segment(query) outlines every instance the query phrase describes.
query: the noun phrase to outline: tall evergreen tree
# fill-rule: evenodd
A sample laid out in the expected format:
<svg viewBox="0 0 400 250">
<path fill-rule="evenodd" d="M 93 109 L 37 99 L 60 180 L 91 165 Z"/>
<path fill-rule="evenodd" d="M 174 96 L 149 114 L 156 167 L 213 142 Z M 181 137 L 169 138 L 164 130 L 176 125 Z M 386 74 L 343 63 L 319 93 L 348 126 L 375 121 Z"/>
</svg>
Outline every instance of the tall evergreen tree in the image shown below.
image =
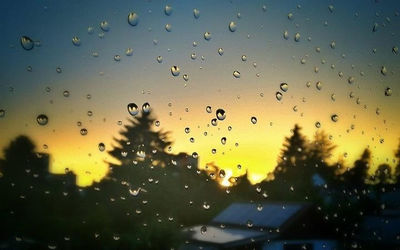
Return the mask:
<svg viewBox="0 0 400 250">
<path fill-rule="evenodd" d="M 371 157 L 371 153 L 370 151 L 367 147 L 363 152 L 360 159 L 359 159 L 355 162 L 354 167 L 347 170 L 343 175 L 344 179 L 348 185 L 359 187 L 363 186 L 368 175 L 369 163 L 370 165 Z"/>
</svg>

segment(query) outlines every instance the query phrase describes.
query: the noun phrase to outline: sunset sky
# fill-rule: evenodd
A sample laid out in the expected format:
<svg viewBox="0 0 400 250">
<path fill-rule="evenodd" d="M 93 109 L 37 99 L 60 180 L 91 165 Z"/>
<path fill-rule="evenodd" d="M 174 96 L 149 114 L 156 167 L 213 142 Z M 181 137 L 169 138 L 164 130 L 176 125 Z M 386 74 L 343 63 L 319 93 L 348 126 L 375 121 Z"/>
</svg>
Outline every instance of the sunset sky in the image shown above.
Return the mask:
<svg viewBox="0 0 400 250">
<path fill-rule="evenodd" d="M 78 174 L 78 185 L 88 185 L 103 178 L 108 168 L 106 161 L 112 161 L 106 152 L 99 152 L 98 144 L 104 142 L 107 151 L 113 148 L 113 137 L 117 137 L 122 128 L 118 121 L 125 123 L 130 116 L 127 110 L 127 103 L 136 103 L 140 108 L 144 102 L 150 103 L 153 115 L 160 121 L 160 129 L 171 132 L 172 152 L 198 153 L 200 168 L 211 162 L 225 169 L 231 169 L 236 176 L 248 171 L 251 182 L 261 181 L 276 165 L 285 135 L 290 137 L 290 130 L 296 122 L 303 128 L 303 132 L 310 140 L 317 129 L 314 123 L 321 122 L 320 129 L 332 136 L 332 142 L 338 146 L 331 160 L 336 162 L 341 156 L 350 167 L 367 146 L 372 150 L 372 169 L 381 163 L 396 164 L 394 150 L 398 147 L 400 134 L 400 52 L 393 52 L 400 44 L 400 5 L 397 0 L 309 1 L 274 0 L 254 1 L 217 1 L 213 0 L 177 1 L 94 1 L 24 1 L 4 0 L 0 13 L 5 22 L 0 22 L 3 37 L 0 41 L 0 109 L 5 111 L 4 117 L 0 117 L 0 148 L 4 148 L 10 140 L 21 134 L 31 136 L 40 151 L 51 154 L 51 170 L 60 174 L 67 167 Z M 31 50 L 24 50 L 19 42 L 22 35 L 41 42 Z M 226 119 L 212 127 L 211 122 L 217 109 L 226 110 Z M 139 14 L 139 23 L 132 27 L 126 19 L 131 11 Z M 48 115 L 49 120 L 46 126 L 39 126 L 35 118 L 40 114 Z M 106 33 L 99 27 L 102 21 L 109 22 L 109 29 Z M 170 70 L 173 65 L 180 68 L 179 76 L 174 77 Z M 75 36 L 80 38 L 80 46 L 74 46 L 71 39 Z M 173 11 L 169 16 L 164 13 L 165 5 L 171 6 Z M 228 27 L 232 20 L 238 28 L 232 33 Z M 287 92 L 280 91 L 282 81 L 288 84 Z M 201 11 L 198 20 L 193 16 L 193 8 Z M 279 102 L 274 95 L 278 90 L 284 94 Z M 132 56 L 124 55 L 127 48 L 133 48 Z M 83 137 L 80 133 L 81 128 L 86 128 L 89 133 Z M 204 39 L 204 32 L 211 32 L 211 40 Z M 225 146 L 220 143 L 222 136 L 228 138 Z M 336 123 L 330 119 L 333 114 L 339 115 Z M 233 76 L 233 71 L 240 71 L 240 79 Z M 300 41 L 294 41 L 296 31 L 300 34 Z M 315 87 L 318 80 L 323 84 L 320 90 Z M 384 95 L 387 88 L 391 88 L 391 96 Z M 212 106 L 212 113 L 206 113 L 206 106 Z M 354 77 L 354 83 L 348 84 L 348 77 Z M 172 27 L 170 33 L 165 29 L 167 23 Z M 288 39 L 283 38 L 284 30 L 289 33 Z M 256 125 L 251 122 L 252 116 L 257 117 Z M 189 127 L 191 133 L 185 134 L 184 127 Z M 114 55 L 120 55 L 120 61 L 114 61 Z M 69 91 L 69 97 L 64 97 L 63 91 Z M 223 56 L 218 53 L 218 48 L 223 48 Z M 162 63 L 157 62 L 157 56 L 162 56 Z M 188 74 L 188 82 L 183 79 L 183 74 Z M 196 138 L 194 144 L 189 141 L 190 137 Z M 192 52 L 196 54 L 196 59 L 191 59 Z M 217 150 L 216 154 L 210 153 L 213 148 Z M 92 27 L 93 33 L 88 32 L 88 27 Z M 381 73 L 383 66 L 387 74 Z"/>
</svg>

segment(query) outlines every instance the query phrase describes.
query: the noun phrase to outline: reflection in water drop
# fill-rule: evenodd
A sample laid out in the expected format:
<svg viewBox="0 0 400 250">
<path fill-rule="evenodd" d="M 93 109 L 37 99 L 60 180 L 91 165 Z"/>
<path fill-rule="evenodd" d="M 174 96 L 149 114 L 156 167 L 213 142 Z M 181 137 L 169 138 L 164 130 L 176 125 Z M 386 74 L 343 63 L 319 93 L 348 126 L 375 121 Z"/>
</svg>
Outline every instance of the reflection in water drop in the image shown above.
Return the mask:
<svg viewBox="0 0 400 250">
<path fill-rule="evenodd" d="M 165 25 L 165 29 L 167 32 L 171 32 L 172 30 L 172 25 L 171 24 L 167 24 Z"/>
<path fill-rule="evenodd" d="M 283 97 L 282 93 L 280 92 L 276 92 L 275 96 L 278 101 L 281 101 Z"/>
<path fill-rule="evenodd" d="M 139 16 L 134 12 L 130 12 L 128 15 L 128 23 L 132 26 L 136 26 L 138 24 L 139 20 Z"/>
<path fill-rule="evenodd" d="M 221 140 L 221 142 L 224 146 L 226 144 L 227 138 L 226 137 L 222 137 Z"/>
<path fill-rule="evenodd" d="M 237 28 L 237 26 L 235 22 L 231 21 L 229 24 L 229 29 L 231 32 L 235 32 Z"/>
<path fill-rule="evenodd" d="M 80 46 L 81 43 L 80 38 L 79 38 L 76 36 L 75 35 L 72 39 L 72 41 L 73 45 L 78 46 Z"/>
<path fill-rule="evenodd" d="M 198 9 L 194 9 L 193 12 L 194 17 L 197 19 L 200 17 L 200 11 Z"/>
<path fill-rule="evenodd" d="M 173 10 L 173 9 L 170 5 L 166 5 L 164 11 L 164 13 L 168 16 L 170 16 L 172 14 Z"/>
<path fill-rule="evenodd" d="M 86 128 L 82 128 L 80 131 L 80 133 L 83 137 L 84 136 L 88 134 L 88 130 Z"/>
<path fill-rule="evenodd" d="M 42 126 L 47 125 L 48 123 L 48 118 L 45 114 L 41 114 L 37 116 L 37 120 L 36 118 L 38 124 Z"/>
<path fill-rule="evenodd" d="M 233 76 L 236 78 L 240 78 L 240 72 L 236 70 L 233 72 Z"/>
<path fill-rule="evenodd" d="M 387 73 L 387 68 L 384 66 L 382 66 L 381 69 L 381 73 L 382 75 L 386 75 Z"/>
<path fill-rule="evenodd" d="M 332 116 L 331 114 L 331 119 L 333 122 L 337 122 L 339 118 L 338 115 L 334 114 Z"/>
<path fill-rule="evenodd" d="M 300 35 L 301 34 L 297 32 L 296 34 L 295 32 L 294 40 L 295 42 L 299 42 L 301 37 Z"/>
<path fill-rule="evenodd" d="M 65 97 L 69 97 L 70 96 L 70 92 L 67 90 L 66 89 L 63 93 L 64 98 Z"/>
<path fill-rule="evenodd" d="M 287 40 L 288 40 L 289 36 L 289 34 L 287 30 L 286 29 L 283 33 L 283 38 Z"/>
<path fill-rule="evenodd" d="M 282 83 L 280 84 L 280 88 L 283 92 L 287 92 L 288 88 L 288 84 L 286 83 Z"/>
<path fill-rule="evenodd" d="M 218 54 L 221 56 L 222 56 L 224 52 L 223 48 L 219 48 L 218 50 Z"/>
<path fill-rule="evenodd" d="M 20 42 L 23 49 L 28 50 L 32 50 L 34 46 L 34 42 L 33 41 L 30 37 L 24 36 L 23 35 L 20 39 Z"/>
<path fill-rule="evenodd" d="M 252 118 L 251 116 L 251 122 L 254 124 L 258 123 L 257 122 L 257 118 L 253 116 Z"/>
<path fill-rule="evenodd" d="M 385 96 L 391 96 L 392 94 L 392 89 L 388 87 L 385 89 Z"/>
<path fill-rule="evenodd" d="M 129 103 L 127 106 L 128 111 L 131 116 L 135 116 L 139 113 L 138 106 L 134 103 Z"/>
<path fill-rule="evenodd" d="M 148 114 L 150 111 L 150 104 L 147 102 L 143 104 L 142 107 L 142 112 Z"/>
<path fill-rule="evenodd" d="M 128 56 L 132 56 L 133 52 L 133 49 L 131 48 L 127 48 L 125 53 L 127 57 Z"/>
<path fill-rule="evenodd" d="M 180 68 L 177 66 L 172 66 L 171 69 L 170 69 L 173 76 L 178 76 L 180 73 Z"/>
<path fill-rule="evenodd" d="M 217 119 L 222 121 L 223 120 L 226 118 L 226 112 L 222 109 L 217 109 L 216 114 Z"/>
<path fill-rule="evenodd" d="M 217 126 L 217 119 L 215 118 L 214 117 L 211 121 L 211 123 L 213 126 Z"/>
<path fill-rule="evenodd" d="M 157 60 L 158 63 L 162 63 L 163 59 L 163 57 L 162 56 L 158 56 L 156 60 Z"/>
<path fill-rule="evenodd" d="M 4 109 L 0 109 L 0 118 L 3 118 L 5 115 L 6 111 Z"/>
<path fill-rule="evenodd" d="M 104 143 L 99 143 L 98 146 L 100 152 L 103 152 L 104 151 L 106 147 Z"/>
<path fill-rule="evenodd" d="M 322 88 L 322 82 L 321 81 L 317 81 L 316 86 L 317 90 L 321 90 Z"/>
<path fill-rule="evenodd" d="M 211 106 L 207 106 L 206 108 L 206 112 L 209 113 L 213 112 L 212 111 L 212 110 Z"/>
<path fill-rule="evenodd" d="M 211 39 L 211 33 L 209 32 L 205 32 L 204 35 L 204 39 L 208 41 Z"/>
<path fill-rule="evenodd" d="M 105 32 L 109 31 L 110 27 L 108 22 L 106 21 L 102 21 L 100 24 L 100 28 Z"/>
</svg>

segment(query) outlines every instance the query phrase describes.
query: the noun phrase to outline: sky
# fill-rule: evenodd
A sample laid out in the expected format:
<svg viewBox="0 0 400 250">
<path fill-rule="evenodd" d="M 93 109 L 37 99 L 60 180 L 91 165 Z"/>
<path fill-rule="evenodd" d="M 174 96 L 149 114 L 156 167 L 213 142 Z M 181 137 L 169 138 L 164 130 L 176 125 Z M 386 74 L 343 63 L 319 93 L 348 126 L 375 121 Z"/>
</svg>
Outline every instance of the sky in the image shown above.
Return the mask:
<svg viewBox="0 0 400 250">
<path fill-rule="evenodd" d="M 154 130 L 171 131 L 172 152 L 199 153 L 199 168 L 212 162 L 236 176 L 247 173 L 253 183 L 261 181 L 276 165 L 285 135 L 289 137 L 295 122 L 300 125 L 304 134 L 311 139 L 316 131 L 323 129 L 337 146 L 331 159 L 332 163 L 343 157 L 347 166 L 351 166 L 367 146 L 372 152 L 371 172 L 380 164 L 396 165 L 394 150 L 398 147 L 400 134 L 399 100 L 399 84 L 400 55 L 392 50 L 400 45 L 400 3 L 395 0 L 379 1 L 367 0 L 341 1 L 317 0 L 301 1 L 281 0 L 241 1 L 154 1 L 94 1 L 18 1 L 6 0 L 2 2 L 0 29 L 4 35 L 0 41 L 0 109 L 6 112 L 0 119 L 0 148 L 4 148 L 16 136 L 24 134 L 32 138 L 40 151 L 51 155 L 51 172 L 62 173 L 66 167 L 78 174 L 78 184 L 84 186 L 102 179 L 108 170 L 107 161 L 115 161 L 105 152 L 98 151 L 98 143 L 104 143 L 108 151 L 114 146 L 113 137 L 117 138 L 124 124 L 130 116 L 127 110 L 127 103 L 136 103 L 139 107 L 146 102 L 150 103 L 153 114 L 161 125 Z M 37 43 L 32 50 L 25 50 L 20 43 L 21 36 L 27 36 Z M 215 126 L 210 125 L 217 109 L 225 110 L 226 118 Z M 137 26 L 130 25 L 127 20 L 129 12 L 135 12 L 139 17 Z M 41 127 L 35 118 L 44 113 L 48 118 L 48 123 Z M 171 66 L 179 66 L 179 77 L 171 74 Z M 99 25 L 104 21 L 108 22 L 109 31 L 103 31 Z M 80 39 L 80 46 L 74 46 L 71 39 L 76 36 Z M 287 92 L 280 91 L 280 83 L 288 83 Z M 229 31 L 229 22 L 236 22 L 235 32 Z M 166 5 L 173 7 L 170 15 L 164 14 Z M 127 48 L 134 49 L 131 57 L 124 54 Z M 279 102 L 275 95 L 278 90 L 284 97 Z M 193 9 L 201 11 L 198 19 L 193 16 Z M 204 32 L 211 32 L 211 40 L 204 39 Z M 81 128 L 87 128 L 87 135 L 80 135 Z M 233 71 L 240 71 L 240 78 L 234 77 Z M 391 88 L 391 96 L 384 95 L 387 88 Z M 206 106 L 212 106 L 212 113 L 206 113 Z M 223 136 L 228 139 L 224 146 L 220 141 Z M 339 121 L 333 122 L 331 118 L 336 113 Z M 294 38 L 296 33 L 301 34 L 298 43 Z M 322 83 L 320 91 L 315 87 L 318 81 Z M 251 122 L 252 116 L 257 118 L 256 125 Z M 353 77 L 355 81 L 349 85 L 348 78 Z M 220 47 L 224 50 L 222 56 L 217 52 Z M 68 98 L 63 95 L 64 91 L 70 92 Z M 170 32 L 165 29 L 167 24 L 171 25 Z M 121 56 L 119 61 L 113 60 L 116 55 Z M 381 73 L 382 66 L 386 68 L 386 74 Z M 187 82 L 182 78 L 185 73 L 188 77 Z M 186 126 L 190 128 L 190 133 L 185 133 Z M 282 35 L 288 31 L 288 40 Z M 320 121 L 320 129 L 314 125 Z M 156 60 L 161 55 L 162 63 Z"/>
</svg>

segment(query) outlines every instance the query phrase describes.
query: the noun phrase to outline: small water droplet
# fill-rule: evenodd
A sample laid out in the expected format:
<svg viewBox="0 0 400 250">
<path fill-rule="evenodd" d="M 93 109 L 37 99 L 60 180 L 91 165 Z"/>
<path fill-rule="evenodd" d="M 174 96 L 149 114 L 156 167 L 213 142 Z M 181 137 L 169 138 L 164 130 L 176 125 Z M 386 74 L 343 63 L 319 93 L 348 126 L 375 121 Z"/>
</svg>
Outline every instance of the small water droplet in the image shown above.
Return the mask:
<svg viewBox="0 0 400 250">
<path fill-rule="evenodd" d="M 126 56 L 132 56 L 133 54 L 133 49 L 131 48 L 127 48 L 125 52 Z"/>
<path fill-rule="evenodd" d="M 170 69 L 173 76 L 179 76 L 180 72 L 180 68 L 177 66 L 172 66 L 171 69 Z"/>
<path fill-rule="evenodd" d="M 202 226 L 200 230 L 201 234 L 206 234 L 207 230 L 207 227 L 206 226 Z"/>
<path fill-rule="evenodd" d="M 254 124 L 258 123 L 257 122 L 257 118 L 253 116 L 252 118 L 251 116 L 251 122 Z"/>
<path fill-rule="evenodd" d="M 0 118 L 3 118 L 5 116 L 6 112 L 4 109 L 0 109 Z"/>
<path fill-rule="evenodd" d="M 184 130 L 186 134 L 190 133 L 190 128 L 188 127 L 187 126 Z"/>
<path fill-rule="evenodd" d="M 214 117 L 211 121 L 211 123 L 213 126 L 217 126 L 217 119 L 215 118 Z"/>
<path fill-rule="evenodd" d="M 200 16 L 200 11 L 197 9 L 193 9 L 193 14 L 195 19 L 198 19 Z"/>
<path fill-rule="evenodd" d="M 209 32 L 205 32 L 204 35 L 204 39 L 208 41 L 211 39 L 211 33 Z"/>
<path fill-rule="evenodd" d="M 119 62 L 121 60 L 121 56 L 119 55 L 115 55 L 114 57 L 114 61 Z"/>
<path fill-rule="evenodd" d="M 151 110 L 150 104 L 147 102 L 143 104 L 142 107 L 142 112 L 146 114 L 150 113 L 150 108 Z"/>
<path fill-rule="evenodd" d="M 235 32 L 237 28 L 237 26 L 235 22 L 231 21 L 229 24 L 229 29 L 231 32 Z"/>
<path fill-rule="evenodd" d="M 372 31 L 375 32 L 378 30 L 379 26 L 379 24 L 375 22 L 373 25 Z"/>
<path fill-rule="evenodd" d="M 289 36 L 289 34 L 287 30 L 286 29 L 283 33 L 283 38 L 286 40 L 288 40 Z"/>
<path fill-rule="evenodd" d="M 193 158 L 196 159 L 198 158 L 198 153 L 197 152 L 193 152 L 192 155 Z"/>
<path fill-rule="evenodd" d="M 333 49 L 337 48 L 336 47 L 336 45 L 335 41 L 333 41 L 330 43 L 330 47 Z"/>
<path fill-rule="evenodd" d="M 244 61 L 242 62 L 247 61 L 247 56 L 246 55 L 242 55 L 241 58 L 241 60 Z"/>
<path fill-rule="evenodd" d="M 34 48 L 34 44 L 33 40 L 29 37 L 27 36 L 23 36 L 20 38 L 20 42 L 23 49 L 28 50 L 32 50 Z"/>
<path fill-rule="evenodd" d="M 80 131 L 80 133 L 83 137 L 84 136 L 88 134 L 88 130 L 86 128 L 82 128 Z"/>
<path fill-rule="evenodd" d="M 318 120 L 315 124 L 316 129 L 317 128 L 320 128 L 321 126 L 321 124 Z"/>
<path fill-rule="evenodd" d="M 218 50 L 218 54 L 221 56 L 222 56 L 224 52 L 223 48 L 219 48 Z"/>
<path fill-rule="evenodd" d="M 233 76 L 236 78 L 240 78 L 241 75 L 239 71 L 236 70 L 233 72 Z"/>
<path fill-rule="evenodd" d="M 127 105 L 127 109 L 130 115 L 132 116 L 136 116 L 139 112 L 138 106 L 134 103 L 130 103 Z"/>
<path fill-rule="evenodd" d="M 110 27 L 109 23 L 106 21 L 102 21 L 100 24 L 100 28 L 105 32 L 109 31 Z"/>
<path fill-rule="evenodd" d="M 348 83 L 351 84 L 353 84 L 355 81 L 355 77 L 351 76 L 348 78 Z"/>
<path fill-rule="evenodd" d="M 316 86 L 317 90 L 321 90 L 322 88 L 322 82 L 321 81 L 317 81 Z"/>
<path fill-rule="evenodd" d="M 38 124 L 42 126 L 47 125 L 48 123 L 48 118 L 45 114 L 41 114 L 37 116 L 37 120 L 36 118 Z"/>
<path fill-rule="evenodd" d="M 226 144 L 227 138 L 226 137 L 222 137 L 221 140 L 221 142 L 224 146 Z"/>
<path fill-rule="evenodd" d="M 132 26 L 136 26 L 138 23 L 139 22 L 139 18 L 138 14 L 134 12 L 130 12 L 128 15 L 128 23 Z"/>
<path fill-rule="evenodd" d="M 275 96 L 278 101 L 281 101 L 283 97 L 282 93 L 280 92 L 276 92 Z"/>
<path fill-rule="evenodd" d="M 288 18 L 289 20 L 293 20 L 294 16 L 293 13 L 288 13 L 287 19 Z"/>
<path fill-rule="evenodd" d="M 382 66 L 381 69 L 381 73 L 382 75 L 386 75 L 387 73 L 387 68 L 384 66 Z"/>
<path fill-rule="evenodd" d="M 99 143 L 98 146 L 100 152 L 103 152 L 104 151 L 106 147 L 104 143 Z"/>
<path fill-rule="evenodd" d="M 162 63 L 163 59 L 163 57 L 162 56 L 158 56 L 156 60 L 157 60 L 158 63 Z"/>
<path fill-rule="evenodd" d="M 296 34 L 295 32 L 294 40 L 295 42 L 299 42 L 301 37 L 300 35 L 301 34 L 297 32 Z"/>
<path fill-rule="evenodd" d="M 172 14 L 173 10 L 173 9 L 170 5 L 166 5 L 164 11 L 165 15 L 170 16 Z"/>
<path fill-rule="evenodd" d="M 332 116 L 331 114 L 331 119 L 333 122 L 337 122 L 339 118 L 338 115 L 334 114 Z"/>
<path fill-rule="evenodd" d="M 217 119 L 222 121 L 223 120 L 226 118 L 226 112 L 222 109 L 217 109 L 216 111 L 216 115 Z"/>
<path fill-rule="evenodd" d="M 171 32 L 172 30 L 172 25 L 171 24 L 167 24 L 165 25 L 165 29 L 167 32 Z"/>
<path fill-rule="evenodd" d="M 399 51 L 399 48 L 397 46 L 393 46 L 392 49 L 392 53 L 397 55 Z"/>
<path fill-rule="evenodd" d="M 280 84 L 280 88 L 283 92 L 287 92 L 288 88 L 288 84 L 286 83 L 282 83 Z"/>
<path fill-rule="evenodd" d="M 80 46 L 81 42 L 79 37 L 75 36 L 72 38 L 72 42 L 74 46 Z"/>
<path fill-rule="evenodd" d="M 385 96 L 391 96 L 392 94 L 392 89 L 388 87 L 385 89 Z"/>
</svg>

